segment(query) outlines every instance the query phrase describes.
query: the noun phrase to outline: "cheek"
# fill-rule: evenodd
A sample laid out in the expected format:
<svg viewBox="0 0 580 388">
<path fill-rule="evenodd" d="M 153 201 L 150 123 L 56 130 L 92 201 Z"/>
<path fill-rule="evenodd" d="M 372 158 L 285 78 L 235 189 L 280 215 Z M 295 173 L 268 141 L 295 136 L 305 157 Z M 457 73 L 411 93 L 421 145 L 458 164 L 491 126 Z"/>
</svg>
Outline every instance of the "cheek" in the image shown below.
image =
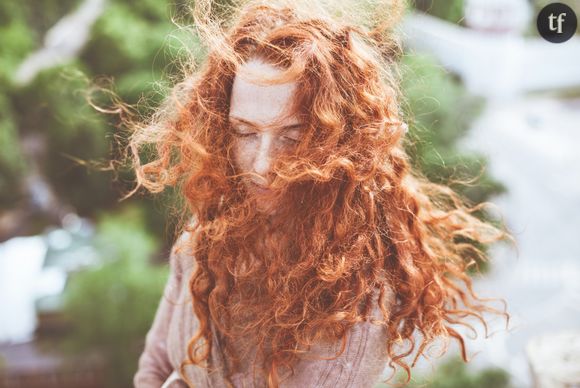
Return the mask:
<svg viewBox="0 0 580 388">
<path fill-rule="evenodd" d="M 251 167 L 252 159 L 252 150 L 253 146 L 242 140 L 236 140 L 233 145 L 232 149 L 232 153 L 233 161 L 235 166 L 238 170 L 238 172 L 246 172 L 250 171 Z"/>
</svg>

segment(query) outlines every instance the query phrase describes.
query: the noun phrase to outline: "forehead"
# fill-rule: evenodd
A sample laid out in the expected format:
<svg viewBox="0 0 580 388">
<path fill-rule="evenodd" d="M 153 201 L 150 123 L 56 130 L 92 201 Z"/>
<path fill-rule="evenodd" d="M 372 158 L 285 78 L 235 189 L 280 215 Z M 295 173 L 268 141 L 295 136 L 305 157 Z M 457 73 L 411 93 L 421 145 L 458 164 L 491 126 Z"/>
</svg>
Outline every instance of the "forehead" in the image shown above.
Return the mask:
<svg viewBox="0 0 580 388">
<path fill-rule="evenodd" d="M 291 101 L 294 95 L 298 83 L 292 82 L 268 85 L 256 83 L 258 81 L 252 81 L 251 77 L 262 75 L 269 77 L 277 75 L 281 70 L 259 60 L 254 59 L 241 66 L 234 79 L 231 96 L 229 115 L 238 117 L 260 125 L 283 124 L 291 124 L 299 122 L 298 118 L 291 110 Z"/>
</svg>

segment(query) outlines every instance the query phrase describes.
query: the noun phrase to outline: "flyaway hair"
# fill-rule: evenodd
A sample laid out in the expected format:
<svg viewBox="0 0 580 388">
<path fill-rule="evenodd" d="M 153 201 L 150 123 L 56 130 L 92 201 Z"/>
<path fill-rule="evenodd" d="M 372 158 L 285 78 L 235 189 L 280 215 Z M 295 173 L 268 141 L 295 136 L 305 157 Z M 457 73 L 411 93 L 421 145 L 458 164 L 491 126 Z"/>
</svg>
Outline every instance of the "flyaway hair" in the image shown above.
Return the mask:
<svg viewBox="0 0 580 388">
<path fill-rule="evenodd" d="M 184 199 L 183 215 L 196 222 L 182 224 L 189 233 L 196 269 L 189 280 L 194 312 L 200 321 L 199 331 L 189 340 L 188 357 L 181 366 L 206 365 L 212 346 L 212 327 L 218 332 L 234 371 L 244 354 L 235 354 L 233 343 L 251 337 L 258 346 L 260 367 L 270 387 L 278 386 L 282 370 L 289 370 L 303 352 L 318 340 L 342 340 L 354 324 L 368 318 L 375 291 L 384 318 L 376 323 L 386 327 L 389 342 L 373 345 L 386 348 L 391 368 L 403 367 L 409 380 L 414 363 L 436 339 L 455 339 L 460 344 L 463 358 L 467 359 L 463 335 L 453 327 L 478 319 L 487 328 L 483 313 L 508 314 L 496 309 L 473 291 L 468 268 L 487 255 L 480 247 L 510 236 L 504 231 L 473 215 L 485 205 L 470 206 L 447 186 L 429 182 L 411 168 L 403 143 L 406 127 L 400 108 L 397 63 L 402 51 L 395 29 L 406 7 L 402 1 L 246 1 L 219 8 L 209 0 L 196 0 L 192 10 L 194 31 L 208 50 L 200 67 L 190 66 L 155 115 L 145 122 L 131 124 L 130 154 L 139 186 L 156 193 L 175 186 Z M 244 74 L 261 83 L 298 82 L 293 107 L 306 123 L 304 135 L 294 152 L 278 159 L 274 166 L 273 192 L 280 204 L 275 222 L 256 211 L 255 198 L 247 193 L 231 160 L 232 132 L 227 118 L 233 79 L 242 63 L 256 57 L 285 71 L 277 79 L 266 79 L 257 74 Z M 155 150 L 146 163 L 141 161 L 143 150 Z M 416 354 L 410 363 L 405 359 Z"/>
</svg>

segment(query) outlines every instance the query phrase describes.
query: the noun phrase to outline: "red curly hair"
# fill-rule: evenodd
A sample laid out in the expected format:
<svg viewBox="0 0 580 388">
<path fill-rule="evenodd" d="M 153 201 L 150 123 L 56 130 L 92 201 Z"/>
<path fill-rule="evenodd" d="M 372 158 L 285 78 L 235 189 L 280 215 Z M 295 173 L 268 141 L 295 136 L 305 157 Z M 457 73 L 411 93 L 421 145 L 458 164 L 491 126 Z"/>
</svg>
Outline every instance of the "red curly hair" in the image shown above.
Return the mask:
<svg viewBox="0 0 580 388">
<path fill-rule="evenodd" d="M 292 367 L 299 351 L 321 339 L 342 339 L 354 324 L 369 317 L 373 292 L 379 290 L 378 301 L 389 336 L 385 346 L 391 368 L 402 367 L 410 380 L 411 368 L 430 343 L 439 338 L 458 340 L 466 361 L 464 338 L 451 325 L 467 323 L 471 316 L 480 320 L 487 328 L 483 313 L 487 311 L 510 316 L 492 307 L 475 293 L 467 269 L 477 260 L 486 260 L 486 252 L 478 248 L 509 236 L 505 231 L 473 215 L 485 205 L 470 206 L 447 186 L 429 182 L 411 168 L 403 143 L 406 128 L 400 110 L 397 64 L 401 51 L 393 29 L 405 10 L 402 1 L 386 1 L 363 17 L 368 24 L 353 22 L 353 16 L 313 4 L 308 5 L 250 1 L 236 9 L 226 23 L 217 21 L 210 1 L 197 1 L 194 11 L 196 30 L 209 49 L 201 69 L 190 69 L 152 120 L 136 127 L 129 143 L 139 186 L 158 193 L 168 186 L 178 187 L 194 226 L 183 223 L 183 229 L 189 229 L 197 266 L 189 281 L 194 311 L 200 322 L 199 330 L 188 343 L 188 359 L 181 364 L 206 364 L 212 347 L 212 325 L 224 339 L 226 352 L 234 361 L 237 357 L 231 345 L 238 337 L 252 336 L 264 356 L 262 368 L 270 387 L 278 386 L 279 367 Z M 306 120 L 305 132 L 295 152 L 275 162 L 273 187 L 280 204 L 274 222 L 257 212 L 230 158 L 233 136 L 228 120 L 230 94 L 237 68 L 251 58 L 259 58 L 283 70 L 282 76 L 264 82 L 298 82 L 292 107 Z M 156 153 L 147 163 L 141 163 L 140 152 L 152 146 Z M 410 366 L 404 359 L 417 352 Z M 390 292 L 395 296 L 391 304 L 387 297 Z"/>
</svg>

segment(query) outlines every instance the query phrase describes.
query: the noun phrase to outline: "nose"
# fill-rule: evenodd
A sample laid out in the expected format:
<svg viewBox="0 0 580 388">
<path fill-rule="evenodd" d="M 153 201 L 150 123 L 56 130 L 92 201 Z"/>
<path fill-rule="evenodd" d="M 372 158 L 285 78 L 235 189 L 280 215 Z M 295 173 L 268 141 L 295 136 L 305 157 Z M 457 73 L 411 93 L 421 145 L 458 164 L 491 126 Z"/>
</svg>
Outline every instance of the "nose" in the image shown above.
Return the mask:
<svg viewBox="0 0 580 388">
<path fill-rule="evenodd" d="M 253 163 L 253 172 L 263 177 L 262 181 L 256 183 L 265 184 L 268 182 L 268 176 L 270 171 L 272 159 L 272 145 L 273 141 L 272 136 L 268 133 L 263 133 L 261 137 L 255 157 Z"/>
</svg>

